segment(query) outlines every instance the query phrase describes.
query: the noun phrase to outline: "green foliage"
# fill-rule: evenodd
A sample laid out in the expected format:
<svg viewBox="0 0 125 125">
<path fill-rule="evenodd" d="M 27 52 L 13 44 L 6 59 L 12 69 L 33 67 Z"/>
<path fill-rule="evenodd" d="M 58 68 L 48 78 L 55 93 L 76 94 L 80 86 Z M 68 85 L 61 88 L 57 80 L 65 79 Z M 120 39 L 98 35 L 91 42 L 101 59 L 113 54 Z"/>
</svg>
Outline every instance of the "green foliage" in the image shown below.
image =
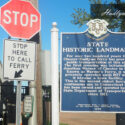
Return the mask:
<svg viewBox="0 0 125 125">
<path fill-rule="evenodd" d="M 115 0 L 115 2 L 112 2 L 108 3 L 107 0 L 104 0 L 106 1 L 102 3 L 102 0 L 89 0 L 91 5 L 93 4 L 97 4 L 97 7 L 93 8 L 95 7 L 91 8 L 91 14 L 87 12 L 86 11 L 84 8 L 80 8 L 74 9 L 74 11 L 71 16 L 74 19 L 70 21 L 72 22 L 71 23 L 75 25 L 79 25 L 77 26 L 81 27 L 85 24 L 91 19 L 99 18 L 100 19 L 105 19 L 110 25 L 107 27 L 112 31 L 119 31 L 124 32 L 125 30 L 125 17 L 120 19 L 121 18 L 106 18 L 106 16 L 102 16 L 102 17 L 100 16 L 101 12 L 105 12 L 104 9 L 106 9 L 100 6 L 103 4 L 115 4 L 119 5 L 120 3 L 120 6 L 116 6 L 117 9 L 122 9 L 124 13 L 125 11 L 125 2 L 121 2 L 120 0 Z"/>
<path fill-rule="evenodd" d="M 60 123 L 60 125 L 67 125 L 69 124 Z"/>
<path fill-rule="evenodd" d="M 102 4 L 101 0 L 89 0 L 91 4 Z"/>
<path fill-rule="evenodd" d="M 83 25 L 87 23 L 85 22 L 88 22 L 91 18 L 90 14 L 89 14 L 84 10 L 86 9 L 77 8 L 79 9 L 74 9 L 74 11 L 76 12 L 72 13 L 73 20 L 70 22 L 76 25 L 79 25 L 79 27 L 83 26 Z"/>
<path fill-rule="evenodd" d="M 61 123 L 58 125 L 69 125 L 67 124 Z M 47 125 L 51 125 L 50 121 L 49 123 L 48 121 Z"/>
</svg>

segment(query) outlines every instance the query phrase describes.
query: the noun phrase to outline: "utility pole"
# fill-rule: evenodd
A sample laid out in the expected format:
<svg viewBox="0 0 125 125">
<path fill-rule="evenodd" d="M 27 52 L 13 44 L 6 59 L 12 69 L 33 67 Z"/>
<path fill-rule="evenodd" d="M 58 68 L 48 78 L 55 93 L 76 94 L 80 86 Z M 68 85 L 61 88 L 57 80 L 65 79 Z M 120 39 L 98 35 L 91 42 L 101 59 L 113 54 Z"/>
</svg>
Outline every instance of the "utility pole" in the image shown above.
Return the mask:
<svg viewBox="0 0 125 125">
<path fill-rule="evenodd" d="M 37 42 L 37 46 L 36 50 L 37 48 L 36 63 L 36 82 L 35 80 L 36 88 L 36 97 L 37 111 L 37 125 L 43 125 L 43 113 L 42 98 L 42 90 L 41 75 L 41 61 L 40 63 L 41 59 L 40 60 L 41 56 L 40 54 L 41 50 L 41 42 L 40 33 L 36 34 L 31 40 Z M 31 2 L 33 6 L 37 9 L 38 9 L 38 0 L 25 0 Z"/>
</svg>

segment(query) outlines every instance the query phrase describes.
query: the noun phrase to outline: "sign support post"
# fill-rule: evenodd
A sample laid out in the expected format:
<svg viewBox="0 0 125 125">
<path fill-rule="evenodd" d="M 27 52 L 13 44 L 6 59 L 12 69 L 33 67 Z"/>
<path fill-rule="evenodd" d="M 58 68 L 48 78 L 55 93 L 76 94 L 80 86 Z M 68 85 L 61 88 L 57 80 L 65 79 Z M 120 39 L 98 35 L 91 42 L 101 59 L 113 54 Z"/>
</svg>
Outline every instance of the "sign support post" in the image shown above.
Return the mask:
<svg viewBox="0 0 125 125">
<path fill-rule="evenodd" d="M 33 57 L 35 58 L 37 63 L 36 66 L 37 71 L 36 75 L 36 79 L 29 79 L 34 77 L 29 74 L 34 73 L 32 71 L 28 71 L 28 73 L 24 72 L 27 71 L 24 69 L 33 69 L 28 67 L 31 65 L 26 63 L 28 62 L 32 64 L 32 62 L 29 57 L 29 59 L 28 60 L 27 50 L 26 51 L 25 51 L 24 47 L 23 50 L 18 50 L 19 49 L 22 47 L 23 43 L 17 45 L 16 43 L 12 45 L 14 49 L 17 48 L 17 50 L 12 50 L 12 51 L 9 49 L 14 55 L 17 55 L 15 57 L 10 55 L 6 56 L 7 63 L 9 59 L 10 66 L 9 64 L 7 68 L 5 68 L 9 71 L 11 71 L 7 69 L 13 69 L 14 68 L 20 69 L 12 73 L 7 73 L 9 72 L 4 71 L 4 77 L 5 79 L 16 80 L 33 81 L 35 80 L 36 85 L 36 89 L 37 93 L 36 92 L 37 109 L 37 124 L 40 125 L 42 124 L 42 93 L 41 80 L 40 76 L 41 72 L 40 63 L 40 59 L 41 43 L 39 35 L 40 27 L 40 14 L 36 8 L 37 8 L 38 8 L 38 0 L 22 0 L 24 1 L 18 0 L 11 0 L 1 7 L 1 20 L 0 22 L 2 27 L 6 30 L 8 34 L 12 37 L 23 39 L 33 39 L 34 36 L 34 43 L 36 40 L 37 44 L 37 47 L 36 45 L 37 51 L 37 55 Z M 24 58 L 18 56 L 23 55 L 25 56 Z M 17 17 L 16 13 L 18 13 L 19 11 L 19 15 Z M 7 16 L 10 20 L 8 21 L 6 18 Z M 9 15 L 7 15 L 8 11 L 11 14 Z M 21 64 L 22 61 L 25 64 Z M 13 19 L 16 18 L 17 18 L 17 20 Z M 32 50 L 33 49 L 28 49 L 28 50 Z M 21 62 L 18 63 L 18 60 L 19 61 Z M 31 66 L 34 67 L 35 65 Z M 32 2 L 33 4 L 33 5 L 31 4 Z M 16 59 L 17 62 L 15 62 Z M 35 9 L 34 6 L 36 7 Z M 19 22 L 16 21 L 18 20 Z M 10 47 L 9 45 L 8 48 Z M 35 94 L 35 91 L 33 91 L 34 92 Z"/>
<path fill-rule="evenodd" d="M 36 60 L 37 58 L 36 63 L 36 70 L 37 70 L 36 74 L 36 78 L 35 83 L 37 85 L 32 88 L 30 88 L 30 94 L 33 95 L 35 95 L 33 96 L 37 98 L 35 99 L 34 97 L 34 103 L 35 101 L 36 100 L 36 103 L 34 104 L 34 108 L 36 107 L 37 109 L 36 110 L 34 109 L 33 113 L 36 113 L 37 115 L 38 116 L 34 115 L 29 119 L 29 123 L 27 124 L 32 125 L 34 125 L 32 121 L 36 120 L 37 117 L 37 125 L 42 125 L 43 123 L 43 115 L 42 111 L 43 113 L 42 108 L 43 110 L 42 101 L 42 90 L 41 75 L 41 71 L 40 62 L 41 64 L 40 59 L 40 54 L 42 45 L 40 35 L 40 33 L 37 34 L 33 37 L 35 38 L 30 38 L 35 40 L 32 40 L 37 42 L 37 48 L 36 46 L 37 50 Z M 31 2 L 34 7 L 38 9 L 38 0 L 25 0 Z M 31 87 L 33 84 L 34 83 L 30 83 Z"/>
<path fill-rule="evenodd" d="M 20 125 L 21 111 L 21 81 L 18 81 L 17 85 L 16 98 L 16 125 Z"/>
<path fill-rule="evenodd" d="M 33 113 L 31 117 L 30 117 L 28 121 L 28 125 L 38 125 L 37 122 L 37 104 L 36 91 L 36 85 L 34 81 L 30 81 L 29 84 L 29 91 L 30 95 L 34 97 L 33 108 Z"/>
<path fill-rule="evenodd" d="M 57 26 L 56 22 L 53 22 L 52 24 L 53 28 L 51 30 L 51 72 L 52 76 L 51 74 L 52 78 L 51 76 L 52 88 L 52 125 L 59 125 L 59 79 L 58 64 L 58 30 L 56 26 Z"/>
</svg>

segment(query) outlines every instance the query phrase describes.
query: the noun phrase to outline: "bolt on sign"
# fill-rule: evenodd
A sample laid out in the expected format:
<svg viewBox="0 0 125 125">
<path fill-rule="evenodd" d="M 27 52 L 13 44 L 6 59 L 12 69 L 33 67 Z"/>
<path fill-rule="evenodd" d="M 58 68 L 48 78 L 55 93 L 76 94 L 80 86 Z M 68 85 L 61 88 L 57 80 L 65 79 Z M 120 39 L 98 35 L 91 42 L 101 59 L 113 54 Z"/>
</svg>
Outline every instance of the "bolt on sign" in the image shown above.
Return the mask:
<svg viewBox="0 0 125 125">
<path fill-rule="evenodd" d="M 34 43 L 29 41 L 29 42 L 16 41 L 12 40 L 5 40 L 4 43 L 4 72 L 3 70 L 4 79 L 17 80 L 26 80 L 31 81 L 35 80 L 35 60 L 36 44 Z"/>
<path fill-rule="evenodd" d="M 35 9 L 31 3 L 26 1 L 18 0 L 10 0 L 10 1 L 1 7 L 1 16 L 0 23 L 2 27 L 6 30 L 8 34 L 12 37 L 24 39 L 29 39 L 33 36 L 38 32 L 40 31 L 40 14 L 37 9 Z"/>
</svg>

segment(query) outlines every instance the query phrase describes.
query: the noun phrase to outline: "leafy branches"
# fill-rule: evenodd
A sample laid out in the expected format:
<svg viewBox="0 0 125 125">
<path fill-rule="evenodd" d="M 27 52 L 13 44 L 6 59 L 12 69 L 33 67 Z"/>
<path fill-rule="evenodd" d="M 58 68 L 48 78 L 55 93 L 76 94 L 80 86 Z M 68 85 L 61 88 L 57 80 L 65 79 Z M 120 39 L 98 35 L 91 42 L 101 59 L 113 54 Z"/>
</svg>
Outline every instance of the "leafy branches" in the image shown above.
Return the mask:
<svg viewBox="0 0 125 125">
<path fill-rule="evenodd" d="M 89 0 L 91 4 L 91 13 L 88 13 L 84 8 L 80 8 L 74 9 L 74 11 L 71 16 L 74 19 L 70 21 L 72 22 L 71 23 L 78 26 L 78 27 L 82 27 L 85 24 L 91 19 L 99 18 L 100 19 L 105 19 L 110 25 L 108 27 L 110 30 L 115 31 L 120 31 L 124 32 L 125 30 L 125 16 L 121 18 L 116 17 L 114 18 L 110 17 L 112 18 L 108 17 L 107 19 L 106 15 L 101 16 L 102 12 L 105 12 L 106 11 L 106 7 L 108 4 L 110 8 L 115 12 L 115 10 L 122 10 L 125 14 L 125 2 L 121 2 L 121 0 L 116 0 L 113 2 L 108 3 L 107 0 L 104 0 L 106 1 L 102 3 L 102 0 Z M 111 6 L 114 4 L 115 4 L 115 6 Z M 102 6 L 103 5 L 105 6 Z"/>
<path fill-rule="evenodd" d="M 87 20 L 88 22 L 91 18 L 90 14 L 89 14 L 84 10 L 86 9 L 77 8 L 79 9 L 74 9 L 74 11 L 76 12 L 72 13 L 73 20 L 71 22 L 72 24 L 79 25 L 79 27 L 80 27 L 87 23 Z"/>
</svg>

